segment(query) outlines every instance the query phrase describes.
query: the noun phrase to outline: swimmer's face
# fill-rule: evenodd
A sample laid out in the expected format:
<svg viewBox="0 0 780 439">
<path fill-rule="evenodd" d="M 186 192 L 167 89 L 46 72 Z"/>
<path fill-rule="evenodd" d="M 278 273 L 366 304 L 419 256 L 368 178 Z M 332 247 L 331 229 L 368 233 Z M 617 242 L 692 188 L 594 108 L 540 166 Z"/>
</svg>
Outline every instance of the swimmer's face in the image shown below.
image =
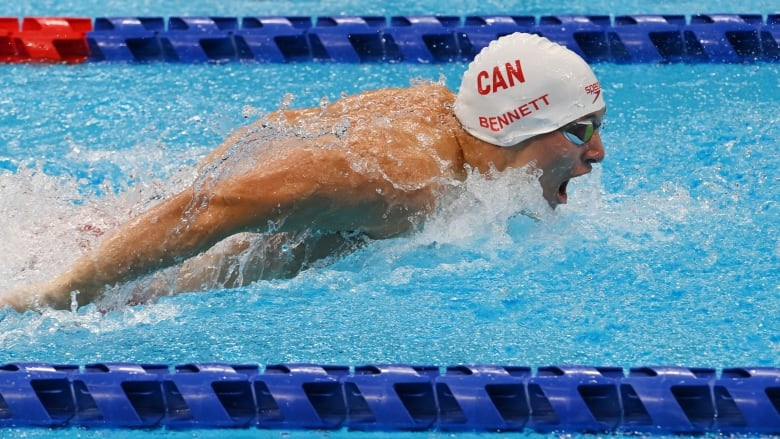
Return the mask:
<svg viewBox="0 0 780 439">
<path fill-rule="evenodd" d="M 601 110 L 573 122 L 585 122 L 585 124 L 571 126 L 568 135 L 561 129 L 535 137 L 528 142 L 525 148 L 530 148 L 531 158 L 536 161 L 537 167 L 543 171 L 540 181 L 543 191 L 543 195 L 553 209 L 560 204 L 566 204 L 568 197 L 567 189 L 569 180 L 591 172 L 593 163 L 598 163 L 603 160 L 605 153 L 598 129 L 592 130 L 592 136 L 583 143 L 576 138 L 570 139 L 572 133 L 581 138 L 589 134 L 586 124 L 590 122 L 594 128 L 600 126 L 606 110 Z"/>
</svg>

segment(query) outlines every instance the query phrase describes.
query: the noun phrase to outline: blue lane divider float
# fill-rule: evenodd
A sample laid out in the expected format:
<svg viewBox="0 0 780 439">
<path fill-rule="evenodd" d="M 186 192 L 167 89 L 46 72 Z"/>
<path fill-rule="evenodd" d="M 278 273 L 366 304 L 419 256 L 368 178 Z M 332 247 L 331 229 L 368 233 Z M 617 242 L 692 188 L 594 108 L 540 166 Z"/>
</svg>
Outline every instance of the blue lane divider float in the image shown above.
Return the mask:
<svg viewBox="0 0 780 439">
<path fill-rule="evenodd" d="M 301 364 L 270 365 L 263 368 L 256 365 L 190 364 L 177 366 L 118 363 L 89 364 L 85 366 L 16 363 L 0 366 L 0 427 L 21 426 L 54 427 L 79 426 L 98 428 L 247 428 L 466 431 L 613 432 L 652 434 L 698 434 L 714 432 L 729 434 L 780 434 L 780 368 L 727 368 L 720 372 L 709 368 L 647 367 L 629 369 L 602 367 L 542 367 L 533 372 L 531 368 L 499 366 L 455 366 L 446 368 L 402 365 L 328 366 Z"/>
<path fill-rule="evenodd" d="M 518 31 L 536 33 L 569 47 L 590 62 L 608 61 L 621 63 L 694 62 L 733 63 L 757 61 L 780 62 L 780 15 L 736 14 L 702 14 L 689 17 L 681 15 L 629 15 L 616 17 L 575 15 L 545 16 L 402 16 L 388 17 L 366 16 L 304 17 L 170 17 L 166 23 L 162 18 L 115 17 L 95 19 L 94 29 L 86 35 L 91 54 L 90 61 L 146 62 L 161 61 L 196 62 L 220 62 L 250 60 L 266 63 L 301 61 L 362 62 L 437 62 L 468 61 L 491 41 L 500 36 Z"/>
</svg>

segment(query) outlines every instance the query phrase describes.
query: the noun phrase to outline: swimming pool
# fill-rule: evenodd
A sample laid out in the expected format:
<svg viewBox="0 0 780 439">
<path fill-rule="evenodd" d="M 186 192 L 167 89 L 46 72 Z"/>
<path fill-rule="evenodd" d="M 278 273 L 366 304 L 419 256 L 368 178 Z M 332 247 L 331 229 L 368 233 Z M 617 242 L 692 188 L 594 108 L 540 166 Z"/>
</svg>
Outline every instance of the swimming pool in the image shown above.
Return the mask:
<svg viewBox="0 0 780 439">
<path fill-rule="evenodd" d="M 165 298 L 151 306 L 119 307 L 105 314 L 90 306 L 73 313 L 48 311 L 40 315 L 0 311 L 0 362 L 25 361 L 78 364 L 112 361 L 177 364 L 200 361 L 268 364 L 290 362 L 355 365 L 373 363 L 448 364 L 475 363 L 527 365 L 574 364 L 629 366 L 660 364 L 720 367 L 780 364 L 778 256 L 778 118 L 780 65 L 772 64 L 726 65 L 596 65 L 609 107 L 604 136 L 608 159 L 592 175 L 571 183 L 569 204 L 537 224 L 507 206 L 538 202 L 538 194 L 507 179 L 485 199 L 478 179 L 421 231 L 410 236 L 375 243 L 328 266 L 306 271 L 293 279 L 263 282 L 244 288 Z M 455 89 L 465 65 L 251 65 L 153 65 L 1 66 L 0 81 L 8 92 L 2 96 L 0 146 L 0 230 L 4 231 L 0 270 L 0 289 L 23 279 L 44 278 L 96 239 L 96 228 L 106 229 L 189 181 L 195 161 L 247 119 L 278 107 L 287 92 L 295 96 L 292 106 L 317 105 L 322 98 L 378 87 L 408 85 L 410 78 L 440 79 Z M 106 4 L 104 14 L 75 5 L 63 12 L 59 4 L 19 6 L 2 14 L 167 15 L 175 12 L 142 4 Z M 701 12 L 703 5 L 681 3 L 674 11 L 659 11 L 662 6 L 623 2 L 616 11 L 603 1 L 574 12 Z M 239 2 L 213 6 L 218 14 L 255 15 L 258 4 L 272 13 L 286 13 L 282 6 Z M 100 436 L 100 432 L 25 430 L 31 436 Z M 440 12 L 402 4 L 395 8 L 374 6 L 367 13 Z M 177 15 L 207 13 L 208 4 L 193 3 Z M 740 5 L 740 12 L 770 12 L 757 3 Z M 467 3 L 451 13 L 471 13 L 477 6 Z M 547 13 L 533 4 L 519 13 Z M 139 434 L 175 436 L 182 433 L 166 431 Z M 479 12 L 505 12 L 492 4 Z M 325 435 L 317 432 L 292 432 L 292 436 Z M 549 7 L 555 12 L 567 11 L 563 3 Z M 290 432 L 261 432 L 275 438 Z M 723 3 L 717 11 L 734 10 Z"/>
</svg>

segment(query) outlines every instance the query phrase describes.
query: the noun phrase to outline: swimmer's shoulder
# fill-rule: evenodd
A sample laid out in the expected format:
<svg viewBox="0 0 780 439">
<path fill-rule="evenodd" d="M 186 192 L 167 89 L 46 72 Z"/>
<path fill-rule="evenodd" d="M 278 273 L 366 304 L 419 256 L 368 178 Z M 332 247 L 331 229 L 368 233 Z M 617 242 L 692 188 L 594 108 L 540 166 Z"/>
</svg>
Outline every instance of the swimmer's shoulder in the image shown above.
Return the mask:
<svg viewBox="0 0 780 439">
<path fill-rule="evenodd" d="M 405 121 L 410 122 L 418 122 L 437 130 L 445 129 L 450 130 L 459 126 L 452 110 L 456 95 L 442 83 L 422 82 L 409 87 L 387 88 L 366 91 L 353 95 L 343 97 L 324 107 L 305 108 L 283 111 L 279 113 L 287 124 L 293 125 L 303 123 L 310 127 L 340 123 L 346 120 L 363 120 L 374 118 L 379 115 L 395 122 Z M 411 126 L 407 123 L 395 127 Z M 360 126 L 363 124 L 355 124 L 352 126 Z"/>
<path fill-rule="evenodd" d="M 455 99 L 455 95 L 451 90 L 441 83 L 425 82 L 421 82 L 409 87 L 388 88 L 365 92 L 366 96 L 373 100 L 382 101 L 389 99 L 394 100 L 398 103 L 408 107 L 434 107 L 444 108 L 451 107 Z"/>
<path fill-rule="evenodd" d="M 450 111 L 455 99 L 454 93 L 445 86 L 438 83 L 422 82 L 408 87 L 391 87 L 365 91 L 352 95 L 346 96 L 332 103 L 328 108 L 328 113 L 335 114 L 349 114 L 357 111 L 362 112 L 377 113 L 392 112 L 403 109 L 419 109 L 425 111 L 445 112 Z"/>
</svg>

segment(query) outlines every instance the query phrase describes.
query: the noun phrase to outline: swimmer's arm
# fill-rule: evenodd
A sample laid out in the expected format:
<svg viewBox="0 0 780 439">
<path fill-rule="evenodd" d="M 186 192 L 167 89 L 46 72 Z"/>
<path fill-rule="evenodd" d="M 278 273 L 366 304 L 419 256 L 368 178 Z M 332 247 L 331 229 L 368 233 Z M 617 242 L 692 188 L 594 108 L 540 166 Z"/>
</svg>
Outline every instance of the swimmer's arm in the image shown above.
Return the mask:
<svg viewBox="0 0 780 439">
<path fill-rule="evenodd" d="M 351 171 L 344 157 L 334 151 L 302 149 L 293 151 L 278 163 L 270 163 L 265 168 L 230 181 L 217 182 L 207 194 L 198 194 L 190 188 L 161 203 L 125 224 L 93 250 L 79 258 L 72 267 L 41 290 L 31 292 L 19 309 L 45 305 L 66 309 L 70 307 L 70 291 L 79 290 L 77 298 L 80 305 L 93 301 L 105 286 L 121 282 L 182 261 L 203 251 L 222 239 L 238 232 L 267 229 L 269 224 L 276 224 L 283 230 L 302 230 L 306 228 L 321 228 L 329 230 L 355 230 L 355 215 L 338 215 L 342 207 L 354 205 L 356 200 L 376 197 L 375 186 L 367 184 L 363 175 Z"/>
<path fill-rule="evenodd" d="M 77 300 L 80 305 L 92 302 L 99 294 L 105 285 L 111 285 L 151 271 L 155 268 L 160 268 L 171 265 L 179 258 L 183 258 L 195 250 L 192 230 L 181 223 L 186 207 L 192 199 L 192 190 L 188 189 L 161 203 L 124 224 L 114 233 L 99 243 L 97 247 L 77 259 L 69 269 L 45 285 L 35 285 L 29 292 L 30 296 L 25 298 L 23 306 L 14 305 L 18 310 L 39 306 L 49 306 L 61 309 L 70 308 L 70 291 L 78 291 Z"/>
</svg>

